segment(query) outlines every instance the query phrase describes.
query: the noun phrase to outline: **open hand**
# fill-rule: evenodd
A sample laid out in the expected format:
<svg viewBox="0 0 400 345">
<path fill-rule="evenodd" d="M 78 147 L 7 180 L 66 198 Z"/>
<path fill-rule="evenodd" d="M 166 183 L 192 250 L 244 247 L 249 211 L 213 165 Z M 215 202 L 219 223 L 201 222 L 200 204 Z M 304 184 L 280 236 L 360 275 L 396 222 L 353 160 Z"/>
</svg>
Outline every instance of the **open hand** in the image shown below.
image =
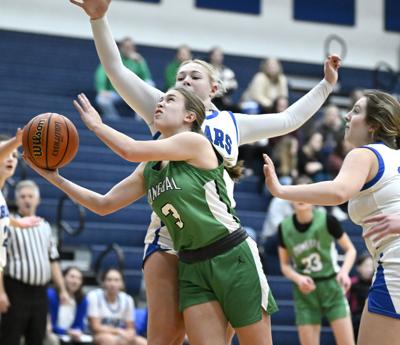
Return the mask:
<svg viewBox="0 0 400 345">
<path fill-rule="evenodd" d="M 364 219 L 363 222 L 367 224 L 374 223 L 369 230 L 363 234 L 363 238 L 369 238 L 373 241 L 376 242 L 388 236 L 400 236 L 400 214 L 382 214 L 373 216 Z"/>
<path fill-rule="evenodd" d="M 340 68 L 341 64 L 341 60 L 340 56 L 334 54 L 329 56 L 328 56 L 324 63 L 324 79 L 328 81 L 332 86 L 335 86 L 337 82 L 338 78 L 338 69 Z"/>
<path fill-rule="evenodd" d="M 35 227 L 39 225 L 42 220 L 42 218 L 35 216 L 26 216 L 28 217 L 17 218 L 16 217 L 14 221 L 18 224 L 18 227 L 22 228 L 26 228 Z"/>
<path fill-rule="evenodd" d="M 44 178 L 50 182 L 54 181 L 59 175 L 58 173 L 58 169 L 54 170 L 50 170 L 37 167 L 28 156 L 24 152 L 23 157 L 25 161 L 29 167 L 40 175 Z"/>
<path fill-rule="evenodd" d="M 280 192 L 282 185 L 281 185 L 277 176 L 273 162 L 267 154 L 263 154 L 264 162 L 263 170 L 264 172 L 266 185 L 270 193 L 274 196 L 279 197 Z"/>
<path fill-rule="evenodd" d="M 84 93 L 82 93 L 77 96 L 77 100 L 74 100 L 73 103 L 74 106 L 80 115 L 82 120 L 85 124 L 89 130 L 93 131 L 102 124 L 102 120 L 99 114 L 96 110 L 92 105 Z"/>
<path fill-rule="evenodd" d="M 82 8 L 87 14 L 90 18 L 92 20 L 98 19 L 104 16 L 106 13 L 110 4 L 111 0 L 69 0 L 71 3 L 77 6 Z"/>
</svg>

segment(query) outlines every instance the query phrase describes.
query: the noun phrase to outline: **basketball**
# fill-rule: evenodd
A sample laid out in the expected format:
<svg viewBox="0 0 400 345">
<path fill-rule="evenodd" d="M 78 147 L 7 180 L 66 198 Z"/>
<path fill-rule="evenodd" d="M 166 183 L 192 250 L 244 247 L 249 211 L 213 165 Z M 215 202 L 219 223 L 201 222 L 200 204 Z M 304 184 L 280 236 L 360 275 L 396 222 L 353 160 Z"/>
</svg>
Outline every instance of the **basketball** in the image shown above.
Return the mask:
<svg viewBox="0 0 400 345">
<path fill-rule="evenodd" d="M 23 133 L 23 148 L 25 153 L 35 165 L 41 168 L 53 170 L 64 166 L 70 162 L 75 156 L 77 152 L 79 144 L 79 137 L 75 126 L 69 119 L 62 115 L 55 113 L 46 113 L 35 116 L 24 128 Z"/>
</svg>

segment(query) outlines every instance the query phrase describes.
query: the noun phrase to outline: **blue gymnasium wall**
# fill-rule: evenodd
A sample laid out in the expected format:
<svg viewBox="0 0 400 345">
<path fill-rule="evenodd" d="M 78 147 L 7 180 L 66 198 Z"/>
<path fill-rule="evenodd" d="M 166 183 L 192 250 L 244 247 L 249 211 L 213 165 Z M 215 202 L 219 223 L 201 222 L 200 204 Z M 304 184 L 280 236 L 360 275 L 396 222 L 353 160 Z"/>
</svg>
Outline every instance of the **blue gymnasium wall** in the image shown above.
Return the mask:
<svg viewBox="0 0 400 345">
<path fill-rule="evenodd" d="M 294 19 L 299 20 L 317 22 L 353 26 L 355 23 L 355 0 L 294 0 Z"/>
<path fill-rule="evenodd" d="M 385 30 L 390 31 L 400 32 L 400 1 L 398 0 L 385 0 Z"/>
<path fill-rule="evenodd" d="M 115 38 L 119 39 L 126 36 L 132 36 L 138 44 L 174 49 L 185 42 L 194 50 L 207 51 L 213 46 L 220 45 L 227 54 L 260 58 L 271 56 L 284 60 L 320 64 L 325 55 L 324 41 L 333 34 L 342 37 L 349 50 L 343 65 L 354 67 L 373 69 L 379 61 L 384 61 L 396 69 L 400 66 L 399 50 L 400 14 L 400 0 L 114 0 L 110 7 L 108 18 Z M 38 3 L 27 0 L 1 0 L 0 29 L 40 33 L 61 36 L 84 38 L 92 38 L 89 20 L 82 10 L 66 1 L 42 0 Z"/>
<path fill-rule="evenodd" d="M 244 14 L 250 14 L 259 15 L 261 11 L 261 0 L 234 0 L 236 1 L 228 0 L 221 0 L 217 1 L 213 0 L 196 0 L 196 6 L 199 8 L 227 11 L 230 12 L 238 12 Z"/>
</svg>

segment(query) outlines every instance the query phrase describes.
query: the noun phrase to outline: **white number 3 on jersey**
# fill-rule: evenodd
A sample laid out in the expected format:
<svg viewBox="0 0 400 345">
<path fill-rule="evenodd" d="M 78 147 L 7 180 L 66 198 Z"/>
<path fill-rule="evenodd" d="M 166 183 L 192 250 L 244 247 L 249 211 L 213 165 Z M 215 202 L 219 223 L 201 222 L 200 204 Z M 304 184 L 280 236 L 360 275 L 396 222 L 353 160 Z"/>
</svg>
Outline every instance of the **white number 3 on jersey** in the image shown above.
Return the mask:
<svg viewBox="0 0 400 345">
<path fill-rule="evenodd" d="M 183 229 L 184 225 L 178 212 L 175 207 L 171 204 L 167 203 L 161 209 L 163 215 L 167 217 L 167 216 L 172 215 L 172 216 L 175 220 L 175 223 L 179 229 Z"/>
</svg>

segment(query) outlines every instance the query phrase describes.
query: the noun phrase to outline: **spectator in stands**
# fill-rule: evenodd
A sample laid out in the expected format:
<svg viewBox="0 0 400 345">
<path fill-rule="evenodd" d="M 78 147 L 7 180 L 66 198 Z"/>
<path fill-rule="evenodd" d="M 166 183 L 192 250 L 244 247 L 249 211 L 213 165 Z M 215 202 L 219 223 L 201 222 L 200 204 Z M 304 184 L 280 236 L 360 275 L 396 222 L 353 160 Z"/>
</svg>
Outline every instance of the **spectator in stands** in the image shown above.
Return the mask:
<svg viewBox="0 0 400 345">
<path fill-rule="evenodd" d="M 116 105 L 123 102 L 121 96 L 115 91 L 114 87 L 105 72 L 104 67 L 100 64 L 97 68 L 95 74 L 95 86 L 97 94 L 96 101 L 101 111 L 103 118 L 108 119 L 118 119 L 120 115 L 116 107 Z M 119 49 L 122 61 L 125 67 L 127 68 L 147 83 L 154 86 L 149 68 L 144 58 L 137 52 L 135 44 L 132 39 L 127 37 L 121 40 L 118 44 Z"/>
<path fill-rule="evenodd" d="M 70 298 L 69 303 L 61 304 L 57 290 L 53 288 L 48 288 L 47 293 L 52 332 L 47 335 L 47 341 L 46 345 L 55 345 L 59 344 L 59 340 L 67 344 L 71 344 L 92 343 L 92 336 L 84 334 L 85 328 L 85 322 L 87 315 L 87 299 L 83 292 L 83 273 L 76 267 L 70 265 L 63 273 L 66 289 Z"/>
<path fill-rule="evenodd" d="M 368 297 L 368 293 L 371 285 L 374 272 L 373 262 L 372 258 L 368 252 L 364 252 L 357 258 L 356 265 L 356 274 L 351 278 L 352 284 L 351 288 L 348 295 L 353 324 L 354 333 L 357 340 L 358 333 L 362 312 L 364 308 L 365 303 Z"/>
<path fill-rule="evenodd" d="M 242 107 L 245 112 L 247 107 L 246 102 L 255 102 L 258 107 L 258 113 L 265 113 L 270 112 L 272 106 L 275 100 L 280 96 L 288 97 L 288 85 L 286 77 L 283 73 L 281 64 L 279 60 L 272 58 L 268 58 L 261 62 L 260 71 L 256 73 L 243 95 L 242 98 Z"/>
<path fill-rule="evenodd" d="M 131 296 L 124 292 L 124 284 L 122 272 L 114 268 L 109 268 L 102 274 L 102 288 L 91 291 L 88 295 L 88 314 L 90 327 L 93 333 L 95 344 L 102 345 L 147 345 L 146 339 L 136 334 L 134 322 L 134 311 L 135 309 L 134 302 Z"/>
<path fill-rule="evenodd" d="M 344 134 L 344 120 L 341 115 L 339 108 L 335 105 L 330 105 L 325 108 L 321 121 L 317 122 L 314 130 L 322 134 L 323 140 L 323 146 L 322 150 L 324 155 L 329 155 L 335 147 L 338 138 L 342 138 Z"/>
<path fill-rule="evenodd" d="M 279 257 L 282 273 L 289 279 L 294 282 L 294 293 L 296 324 L 298 328 L 301 345 L 319 344 L 320 325 L 322 316 L 326 316 L 331 325 L 337 344 L 342 345 L 346 344 L 353 345 L 354 339 L 348 303 L 344 293 L 350 288 L 351 284 L 349 273 L 353 265 L 356 255 L 356 251 L 349 237 L 342 229 L 340 224 L 334 217 L 313 208 L 311 204 L 299 202 L 292 202 L 295 211 L 294 215 L 285 218 L 279 226 Z M 335 247 L 335 240 L 345 252 L 344 262 L 340 269 L 337 263 L 337 253 Z M 311 183 L 311 179 L 302 175 L 295 184 L 306 184 Z"/>
<path fill-rule="evenodd" d="M 282 138 L 275 146 L 274 150 L 272 151 L 272 155 L 276 164 L 276 170 L 279 178 L 282 184 L 291 184 L 294 178 L 298 177 L 298 154 L 299 146 L 298 141 L 294 136 L 288 135 Z"/>
<path fill-rule="evenodd" d="M 322 150 L 323 140 L 322 134 L 318 132 L 314 132 L 307 137 L 304 146 L 299 150 L 298 157 L 298 171 L 300 175 L 306 175 L 312 178 L 312 180 L 316 182 L 326 180 L 327 177 L 324 165 L 324 161 L 321 150 Z"/>
<path fill-rule="evenodd" d="M 364 90 L 359 88 L 356 88 L 352 90 L 350 94 L 350 101 L 349 108 L 347 109 L 351 110 L 354 106 L 354 105 L 364 94 Z"/>
<path fill-rule="evenodd" d="M 209 52 L 208 57 L 209 62 L 214 68 L 217 74 L 218 79 L 221 81 L 224 93 L 214 98 L 213 101 L 214 105 L 219 109 L 230 110 L 236 112 L 237 108 L 233 103 L 231 97 L 232 93 L 238 88 L 238 83 L 234 71 L 230 68 L 224 65 L 224 55 L 223 51 L 221 47 L 216 46 L 212 48 Z"/>
<path fill-rule="evenodd" d="M 192 59 L 192 54 L 190 49 L 188 45 L 183 45 L 179 47 L 178 47 L 175 58 L 168 64 L 165 70 L 165 84 L 164 89 L 167 90 L 174 86 L 176 81 L 176 75 L 180 65 L 184 61 Z"/>
<path fill-rule="evenodd" d="M 0 311 L 2 311 L 0 344 L 19 345 L 22 336 L 25 336 L 25 345 L 41 345 L 45 336 L 47 319 L 47 299 L 46 286 L 52 278 L 58 289 L 61 303 L 67 303 L 69 299 L 58 262 L 59 256 L 49 223 L 42 219 L 38 225 L 25 230 L 18 227 L 10 227 L 7 251 L 8 263 L 5 270 L 4 281 L 0 280 Z M 15 192 L 16 203 L 18 211 L 17 218 L 36 215 L 36 211 L 40 201 L 39 189 L 35 182 L 28 180 L 23 180 L 16 185 Z"/>
<path fill-rule="evenodd" d="M 332 178 L 336 177 L 339 172 L 342 165 L 345 157 L 352 147 L 348 141 L 344 138 L 343 137 L 337 139 L 337 144 L 336 142 L 335 148 L 328 157 L 327 164 L 327 170 L 329 174 Z"/>
</svg>

